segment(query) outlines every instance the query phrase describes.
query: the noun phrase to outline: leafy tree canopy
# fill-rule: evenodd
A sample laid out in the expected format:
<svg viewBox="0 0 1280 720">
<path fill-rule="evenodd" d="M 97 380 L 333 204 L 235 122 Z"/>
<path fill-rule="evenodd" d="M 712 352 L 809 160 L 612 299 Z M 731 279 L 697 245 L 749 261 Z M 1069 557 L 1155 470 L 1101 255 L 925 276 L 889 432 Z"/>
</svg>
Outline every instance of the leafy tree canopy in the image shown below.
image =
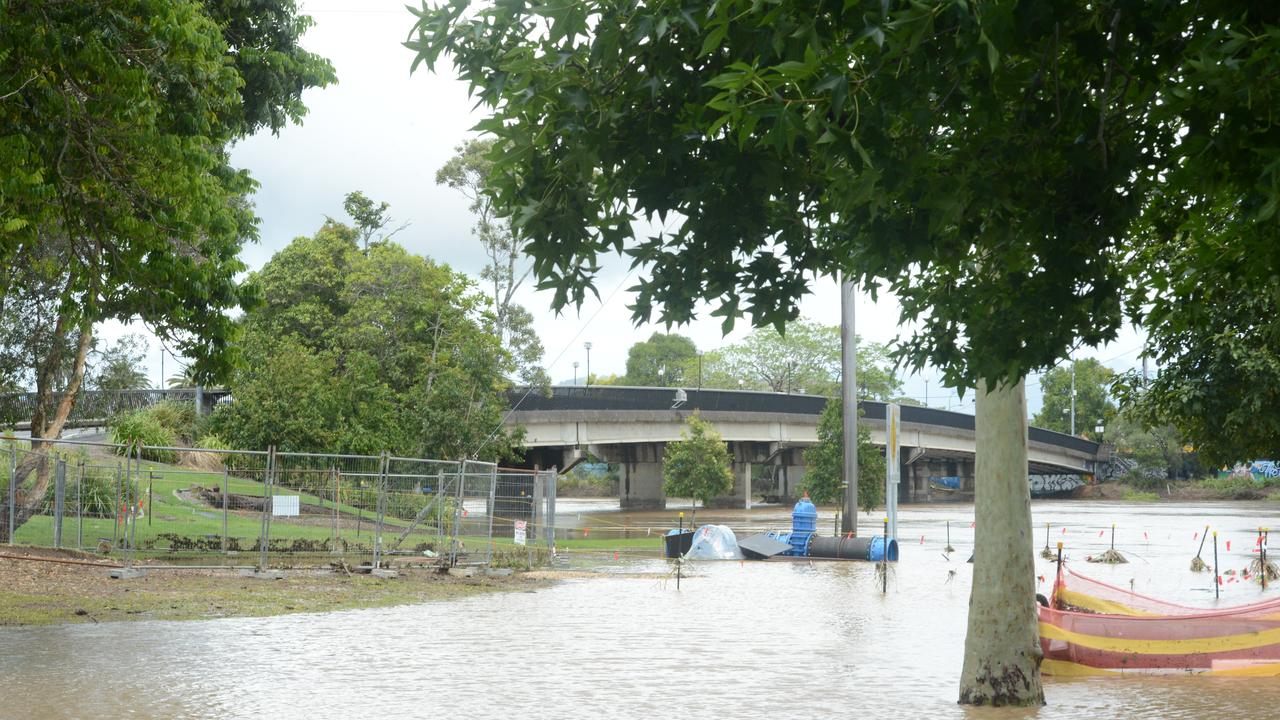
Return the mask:
<svg viewBox="0 0 1280 720">
<path fill-rule="evenodd" d="M 35 436 L 57 435 L 81 384 L 95 324 L 105 319 L 139 320 L 195 363 L 201 376 L 224 374 L 231 364 L 234 327 L 227 311 L 253 300 L 234 280 L 245 268 L 237 257 L 240 246 L 257 232 L 247 198 L 254 185 L 248 175 L 229 166 L 225 147 L 261 127 L 276 129 L 302 116 L 301 91 L 333 80 L 329 63 L 300 49 L 297 42 L 310 20 L 297 15 L 292 0 L 229 0 L 11 1 L 0 8 L 0 164 L 6 167 L 0 185 L 0 313 L 16 306 L 37 309 L 52 341 L 28 360 L 38 394 Z M 53 410 L 51 392 L 68 390 L 68 400 Z M 66 366 L 73 368 L 67 382 L 57 381 Z"/>
<path fill-rule="evenodd" d="M 756 329 L 744 340 L 704 354 L 702 358 L 702 386 L 803 393 L 833 397 L 840 393 L 841 371 L 840 329 L 834 326 L 824 326 L 802 319 L 785 324 L 784 334 L 770 327 Z M 865 342 L 859 337 L 856 341 L 858 369 L 857 380 L 859 398 L 886 400 L 902 390 L 886 346 L 878 343 Z M 685 372 L 687 384 L 696 383 L 696 359 Z"/>
<path fill-rule="evenodd" d="M 818 422 L 818 442 L 804 451 L 806 470 L 802 486 L 816 504 L 837 503 L 843 495 L 843 413 L 840 400 L 829 400 Z M 869 512 L 884 501 L 886 474 L 884 450 L 872 444 L 868 426 L 858 422 L 858 503 L 863 512 Z"/>
<path fill-rule="evenodd" d="M 633 344 L 628 352 L 624 384 L 636 386 L 665 387 L 683 386 L 690 384 L 689 368 L 691 364 L 696 366 L 698 352 L 693 340 L 678 334 L 666 334 L 654 332 L 648 340 Z"/>
<path fill-rule="evenodd" d="M 504 373 L 511 368 L 511 358 L 483 322 L 484 299 L 465 276 L 407 251 L 393 242 L 376 243 L 363 250 L 357 230 L 329 221 L 312 237 L 297 238 L 249 278 L 265 300 L 243 316 L 245 361 L 229 385 L 236 401 L 216 412 L 214 425 L 219 435 L 237 446 L 372 454 L 385 450 L 399 454 L 446 458 L 507 456 L 517 439 L 498 431 L 506 403 Z"/>
<path fill-rule="evenodd" d="M 577 3 L 498 4 L 468 11 L 463 1 L 419 9 L 418 33 L 408 44 L 431 66 L 446 52 L 492 116 L 478 126 L 496 138 L 488 182 L 498 213 L 516 218 L 543 285 L 554 290 L 557 306 L 580 301 L 592 286 L 598 253 L 623 251 L 646 270 L 634 309 L 637 319 L 689 320 L 699 299 L 714 301 L 727 327 L 742 315 L 779 328 L 797 316 L 796 303 L 814 275 L 844 273 L 865 285 L 887 282 L 918 329 L 898 350 L 911 366 L 938 365 L 952 387 L 972 387 L 977 378 L 1015 378 L 1056 361 L 1079 338 L 1092 345 L 1112 338 L 1120 322 L 1122 274 L 1112 247 L 1141 208 L 1140 198 L 1153 177 L 1150 154 L 1172 145 L 1175 129 L 1145 122 L 1163 77 L 1182 49 L 1181 24 L 1193 21 L 1177 3 L 1153 3 L 1119 13 L 1111 3 L 1072 7 L 1025 3 L 927 5 L 871 2 L 821 4 L 732 0 L 694 11 L 678 3 L 632 4 L 596 0 Z M 634 221 L 657 216 L 674 229 L 638 238 Z"/>
<path fill-rule="evenodd" d="M 695 411 L 686 420 L 686 427 L 682 432 L 680 441 L 668 443 L 665 448 L 663 469 L 664 491 L 668 496 L 697 498 L 706 507 L 713 498 L 729 493 L 733 486 L 732 460 L 727 445 L 716 430 Z"/>
<path fill-rule="evenodd" d="M 149 388 L 151 384 L 143 368 L 148 346 L 146 341 L 141 335 L 131 334 L 122 337 L 115 343 L 95 352 L 97 356 L 92 362 L 91 385 L 98 390 L 133 390 Z"/>
<path fill-rule="evenodd" d="M 1116 408 L 1109 395 L 1109 389 L 1115 378 L 1115 372 L 1094 358 L 1087 358 L 1082 360 L 1050 369 L 1041 377 L 1040 384 L 1043 395 L 1043 407 L 1031 422 L 1036 426 L 1064 433 L 1071 433 L 1071 414 L 1074 373 L 1075 411 L 1075 433 L 1092 439 L 1097 434 L 1095 429 L 1098 424 L 1108 427 L 1115 416 Z"/>
<path fill-rule="evenodd" d="M 532 268 L 524 252 L 525 239 L 512 229 L 509 219 L 498 218 L 491 200 L 484 191 L 484 183 L 492 169 L 492 162 L 488 156 L 493 150 L 492 140 L 471 140 L 457 147 L 455 156 L 437 171 L 436 182 L 457 190 L 471 201 L 470 210 L 477 217 L 473 232 L 486 252 L 489 262 L 481 271 L 481 279 L 491 290 L 492 309 L 498 333 L 508 345 L 515 357 L 520 380 L 526 384 L 540 387 L 549 392 L 550 379 L 541 364 L 544 348 L 533 328 L 533 318 L 526 308 L 514 301 L 514 296 L 530 274 Z"/>
</svg>

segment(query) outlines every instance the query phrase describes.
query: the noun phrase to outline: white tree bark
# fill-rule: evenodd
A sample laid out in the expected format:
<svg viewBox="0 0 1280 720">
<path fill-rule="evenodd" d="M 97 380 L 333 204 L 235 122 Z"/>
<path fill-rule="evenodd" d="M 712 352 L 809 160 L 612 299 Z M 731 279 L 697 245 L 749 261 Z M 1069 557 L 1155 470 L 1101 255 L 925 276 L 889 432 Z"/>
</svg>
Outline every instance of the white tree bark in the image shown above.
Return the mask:
<svg viewBox="0 0 1280 720">
<path fill-rule="evenodd" d="M 959 703 L 973 705 L 1044 705 L 1044 699 L 1039 668 L 1042 657 L 1037 622 L 1027 460 L 1027 431 L 1024 381 L 987 389 L 985 381 L 978 381 L 976 420 L 975 518 L 974 568 Z"/>
</svg>

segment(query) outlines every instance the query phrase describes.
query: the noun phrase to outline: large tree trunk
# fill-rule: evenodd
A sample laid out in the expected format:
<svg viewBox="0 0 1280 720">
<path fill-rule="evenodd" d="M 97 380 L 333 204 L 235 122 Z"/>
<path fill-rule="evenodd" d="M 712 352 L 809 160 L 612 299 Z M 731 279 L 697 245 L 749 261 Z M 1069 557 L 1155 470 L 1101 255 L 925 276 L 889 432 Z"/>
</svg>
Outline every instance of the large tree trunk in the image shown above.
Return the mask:
<svg viewBox="0 0 1280 720">
<path fill-rule="evenodd" d="M 92 323 L 84 319 L 81 323 L 72 377 L 57 405 L 52 418 L 47 417 L 45 409 L 52 397 L 52 383 L 56 373 L 52 368 L 61 361 L 56 352 L 37 373 L 37 399 L 31 425 L 31 453 L 19 463 L 12 476 L 20 488 L 32 471 L 36 471 L 36 480 L 29 489 L 17 493 L 12 522 L 15 531 L 38 513 L 51 479 L 49 462 L 44 462 L 49 445 L 39 440 L 59 438 L 74 406 L 83 382 L 88 351 L 92 344 Z M 9 524 L 8 486 L 4 486 L 0 497 L 0 543 L 10 543 Z"/>
<path fill-rule="evenodd" d="M 1042 657 L 1037 623 L 1029 487 L 1027 475 L 1027 432 L 1024 382 L 990 388 L 980 379 L 977 390 L 974 567 L 959 702 L 972 705 L 1044 705 L 1044 699 L 1039 668 Z"/>
</svg>

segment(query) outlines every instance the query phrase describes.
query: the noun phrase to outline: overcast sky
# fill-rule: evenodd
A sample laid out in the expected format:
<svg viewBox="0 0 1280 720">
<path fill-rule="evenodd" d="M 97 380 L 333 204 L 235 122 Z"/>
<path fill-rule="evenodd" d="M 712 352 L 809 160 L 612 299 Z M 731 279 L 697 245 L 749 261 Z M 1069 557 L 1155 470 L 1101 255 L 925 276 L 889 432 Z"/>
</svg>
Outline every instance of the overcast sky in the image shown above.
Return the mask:
<svg viewBox="0 0 1280 720">
<path fill-rule="evenodd" d="M 373 199 L 389 202 L 394 220 L 411 224 L 394 239 L 411 250 L 476 276 L 484 263 L 483 251 L 469 231 L 473 222 L 463 195 L 434 183 L 434 172 L 451 157 L 482 115 L 473 111 L 464 86 L 446 66 L 436 75 L 422 69 L 410 76 L 411 52 L 401 46 L 414 22 L 401 0 L 303 0 L 300 5 L 317 23 L 305 37 L 303 46 L 330 59 L 336 70 L 339 84 L 303 95 L 310 112 L 302 125 L 285 128 L 277 137 L 266 133 L 244 140 L 232 150 L 233 163 L 248 169 L 261 185 L 254 200 L 261 221 L 259 242 L 246 247 L 242 256 L 255 270 L 295 237 L 314 233 L 327 215 L 346 220 L 341 203 L 346 192 L 360 190 Z M 518 299 L 532 312 L 546 351 L 545 363 L 555 381 L 571 379 L 574 361 L 587 365 L 583 342 L 592 342 L 591 370 L 600 376 L 623 372 L 628 347 L 663 327 L 650 325 L 635 327 L 630 320 L 628 264 L 622 258 L 601 258 L 605 269 L 597 282 L 602 301 L 557 316 L 549 310 L 550 294 L 525 290 Z M 876 304 L 863 295 L 857 304 L 857 333 L 870 341 L 889 342 L 899 335 L 897 302 L 882 294 Z M 931 405 L 972 412 L 972 392 L 961 402 L 930 373 L 906 378 L 904 394 L 923 400 L 927 390 Z M 839 324 L 839 291 L 834 281 L 815 282 L 802 306 L 802 315 L 823 324 Z M 1143 339 L 1128 327 L 1116 342 L 1097 350 L 1081 349 L 1076 358 L 1094 356 L 1115 369 L 1133 368 Z M 741 339 L 748 329 L 741 323 L 729 337 L 721 337 L 719 321 L 704 315 L 690 326 L 673 330 L 689 336 L 705 351 Z M 1028 411 L 1034 415 L 1041 405 L 1037 379 L 1028 379 Z M 154 383 L 160 378 L 160 350 L 153 340 L 149 371 Z M 139 328 L 104 327 L 107 339 Z M 165 375 L 173 375 L 176 362 L 166 359 Z"/>
</svg>

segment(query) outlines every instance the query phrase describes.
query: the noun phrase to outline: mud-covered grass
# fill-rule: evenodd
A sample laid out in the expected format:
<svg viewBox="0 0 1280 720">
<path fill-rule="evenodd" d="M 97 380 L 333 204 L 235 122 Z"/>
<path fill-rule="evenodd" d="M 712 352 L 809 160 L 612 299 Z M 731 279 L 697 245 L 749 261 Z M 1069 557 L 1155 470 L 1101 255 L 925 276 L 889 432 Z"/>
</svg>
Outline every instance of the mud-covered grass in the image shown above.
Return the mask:
<svg viewBox="0 0 1280 720">
<path fill-rule="evenodd" d="M 289 571 L 280 581 L 244 577 L 234 570 L 151 570 L 139 578 L 123 580 L 110 579 L 107 564 L 92 566 L 0 557 L 0 626 L 121 621 L 126 620 L 178 620 L 262 616 L 356 608 L 380 607 L 455 599 L 489 592 L 537 589 L 546 586 L 551 580 L 517 574 L 505 577 L 456 577 L 425 569 L 404 569 L 398 578 L 386 579 L 319 568 Z M 0 554 L 32 556 L 100 562 L 89 555 L 36 549 L 0 547 Z"/>
</svg>

